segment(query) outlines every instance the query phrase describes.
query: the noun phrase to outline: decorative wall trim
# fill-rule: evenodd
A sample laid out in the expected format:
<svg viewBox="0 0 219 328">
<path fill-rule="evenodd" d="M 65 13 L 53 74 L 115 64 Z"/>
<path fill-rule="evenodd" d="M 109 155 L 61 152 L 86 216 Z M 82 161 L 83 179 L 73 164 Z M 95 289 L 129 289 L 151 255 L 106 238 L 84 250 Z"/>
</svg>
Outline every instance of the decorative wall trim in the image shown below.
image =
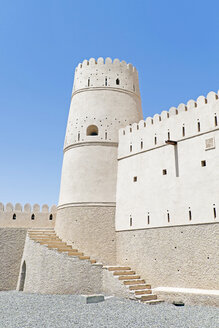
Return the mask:
<svg viewBox="0 0 219 328">
<path fill-rule="evenodd" d="M 106 87 L 86 87 L 82 89 L 77 90 L 72 93 L 71 100 L 72 98 L 72 97 L 79 93 L 83 92 L 94 91 L 114 91 L 122 93 L 129 94 L 132 96 L 134 96 L 140 99 L 140 96 L 138 95 L 134 92 L 127 90 L 119 88 L 116 88 L 108 86 Z"/>
<path fill-rule="evenodd" d="M 88 146 L 96 146 L 113 147 L 118 147 L 118 143 L 116 142 L 111 142 L 95 141 L 88 141 L 90 142 L 85 141 L 87 142 L 82 142 L 70 145 L 65 148 L 64 148 L 63 152 L 67 152 L 66 151 L 71 149 L 72 148 Z"/>
<path fill-rule="evenodd" d="M 78 203 L 69 203 L 58 205 L 57 210 L 69 207 L 116 207 L 116 202 L 82 202 Z"/>
</svg>

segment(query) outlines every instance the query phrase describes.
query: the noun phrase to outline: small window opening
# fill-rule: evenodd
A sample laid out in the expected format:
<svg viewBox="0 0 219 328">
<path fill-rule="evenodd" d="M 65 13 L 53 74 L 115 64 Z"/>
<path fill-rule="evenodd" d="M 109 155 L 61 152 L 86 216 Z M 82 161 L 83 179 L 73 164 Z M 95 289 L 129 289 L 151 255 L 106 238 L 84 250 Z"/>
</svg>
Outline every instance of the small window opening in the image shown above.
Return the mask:
<svg viewBox="0 0 219 328">
<path fill-rule="evenodd" d="M 105 78 L 105 86 L 107 86 L 107 78 Z"/>
<path fill-rule="evenodd" d="M 105 132 L 105 140 L 107 140 L 107 132 Z"/>
<path fill-rule="evenodd" d="M 170 215 L 168 210 L 167 212 L 167 216 L 168 224 L 170 221 Z"/>
<path fill-rule="evenodd" d="M 213 212 L 214 218 L 215 220 L 217 216 L 215 204 L 213 206 Z"/>
<path fill-rule="evenodd" d="M 33 213 L 31 216 L 31 220 L 34 220 L 35 219 L 35 215 Z"/>
<path fill-rule="evenodd" d="M 201 166 L 204 167 L 206 166 L 206 160 L 202 160 L 201 162 Z"/>
<path fill-rule="evenodd" d="M 141 149 L 143 149 L 143 141 L 141 141 Z"/>
<path fill-rule="evenodd" d="M 123 130 L 123 135 L 125 135 L 125 130 Z"/>
<path fill-rule="evenodd" d="M 147 220 L 147 224 L 150 224 L 150 216 L 148 212 Z"/>
<path fill-rule="evenodd" d="M 130 126 L 130 132 L 132 132 L 132 128 Z"/>
<path fill-rule="evenodd" d="M 13 220 L 16 220 L 16 214 L 14 212 L 13 216 Z"/>
<path fill-rule="evenodd" d="M 185 137 L 185 127 L 183 125 L 182 130 L 182 136 Z"/>
<path fill-rule="evenodd" d="M 168 140 L 170 140 L 170 132 L 168 132 Z"/>
<path fill-rule="evenodd" d="M 200 132 L 201 128 L 200 130 L 200 122 L 198 122 L 197 125 L 198 132 Z"/>
<path fill-rule="evenodd" d="M 155 135 L 154 139 L 154 143 L 156 146 L 157 142 L 157 137 Z"/>
<path fill-rule="evenodd" d="M 137 176 L 134 176 L 133 178 L 133 182 L 137 182 Z"/>
<path fill-rule="evenodd" d="M 130 152 L 132 152 L 132 145 L 130 145 Z"/>
<path fill-rule="evenodd" d="M 215 122 L 215 126 L 219 125 L 218 124 L 217 120 L 217 116 L 216 113 L 214 118 Z"/>
<path fill-rule="evenodd" d="M 193 220 L 192 219 L 192 214 L 190 208 L 189 210 L 189 221 Z"/>
<path fill-rule="evenodd" d="M 98 127 L 95 125 L 91 125 L 87 127 L 87 130 L 86 135 L 89 136 L 94 136 L 98 135 Z"/>
<path fill-rule="evenodd" d="M 116 85 L 119 85 L 120 83 L 120 81 L 117 77 L 116 81 Z"/>
<path fill-rule="evenodd" d="M 90 78 L 88 78 L 88 88 L 90 85 Z"/>
<path fill-rule="evenodd" d="M 133 91 L 135 91 L 135 85 L 133 83 Z"/>
<path fill-rule="evenodd" d="M 130 226 L 132 226 L 132 217 L 130 215 Z"/>
<path fill-rule="evenodd" d="M 78 133 L 78 141 L 80 141 L 80 133 Z"/>
<path fill-rule="evenodd" d="M 49 220 L 53 220 L 53 215 L 51 214 L 50 213 Z"/>
<path fill-rule="evenodd" d="M 167 169 L 163 169 L 162 173 L 163 171 L 163 175 L 167 175 Z"/>
</svg>

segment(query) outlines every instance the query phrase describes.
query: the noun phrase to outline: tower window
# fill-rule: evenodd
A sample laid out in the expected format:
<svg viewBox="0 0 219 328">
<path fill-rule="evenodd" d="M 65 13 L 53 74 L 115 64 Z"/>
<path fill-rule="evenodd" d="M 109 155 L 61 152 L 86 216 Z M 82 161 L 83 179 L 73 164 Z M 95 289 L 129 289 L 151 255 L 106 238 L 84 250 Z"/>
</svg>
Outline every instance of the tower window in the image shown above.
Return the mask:
<svg viewBox="0 0 219 328">
<path fill-rule="evenodd" d="M 105 140 L 107 140 L 107 132 L 105 132 Z"/>
<path fill-rule="evenodd" d="M 117 77 L 116 81 L 116 85 L 120 85 L 120 81 Z"/>
<path fill-rule="evenodd" d="M 185 137 L 185 127 L 183 125 L 182 130 L 182 136 Z"/>
<path fill-rule="evenodd" d="M 34 220 L 35 219 L 35 215 L 33 213 L 31 216 L 31 220 Z"/>
<path fill-rule="evenodd" d="M 130 226 L 132 226 L 132 217 L 130 215 Z"/>
<path fill-rule="evenodd" d="M 133 182 L 137 182 L 137 176 L 134 176 L 133 178 Z"/>
<path fill-rule="evenodd" d="M 168 210 L 167 212 L 167 216 L 168 224 L 170 221 L 170 215 Z"/>
<path fill-rule="evenodd" d="M 192 219 L 192 214 L 190 208 L 189 210 L 189 221 L 193 220 Z"/>
<path fill-rule="evenodd" d="M 141 141 L 141 149 L 143 149 L 143 141 Z"/>
<path fill-rule="evenodd" d="M 215 204 L 213 204 L 213 212 L 214 218 L 215 220 L 217 216 Z"/>
<path fill-rule="evenodd" d="M 204 167 L 206 166 L 206 160 L 202 160 L 204 161 L 201 161 L 201 166 Z"/>
<path fill-rule="evenodd" d="M 168 140 L 170 140 L 170 132 L 168 132 Z"/>
<path fill-rule="evenodd" d="M 90 78 L 88 78 L 88 88 L 90 85 Z"/>
<path fill-rule="evenodd" d="M 95 125 L 91 125 L 87 127 L 86 135 L 89 136 L 97 136 L 98 134 L 98 127 Z"/>
<path fill-rule="evenodd" d="M 16 214 L 14 212 L 13 216 L 13 220 L 16 220 Z"/>
<path fill-rule="evenodd" d="M 147 222 L 147 224 L 150 224 L 150 216 L 148 211 Z"/>
<path fill-rule="evenodd" d="M 200 128 L 200 122 L 198 120 L 197 127 L 199 133 L 201 129 Z"/>
<path fill-rule="evenodd" d="M 51 214 L 50 213 L 49 220 L 53 220 L 53 215 Z"/>
<path fill-rule="evenodd" d="M 107 78 L 105 78 L 105 86 L 107 86 Z"/>
<path fill-rule="evenodd" d="M 167 175 L 167 169 L 163 169 L 163 175 Z"/>
<path fill-rule="evenodd" d="M 154 143 L 156 146 L 157 142 L 157 137 L 155 135 L 154 139 Z"/>
<path fill-rule="evenodd" d="M 132 145 L 130 145 L 130 152 L 132 152 Z"/>
<path fill-rule="evenodd" d="M 80 133 L 78 133 L 78 141 L 80 141 Z"/>
</svg>

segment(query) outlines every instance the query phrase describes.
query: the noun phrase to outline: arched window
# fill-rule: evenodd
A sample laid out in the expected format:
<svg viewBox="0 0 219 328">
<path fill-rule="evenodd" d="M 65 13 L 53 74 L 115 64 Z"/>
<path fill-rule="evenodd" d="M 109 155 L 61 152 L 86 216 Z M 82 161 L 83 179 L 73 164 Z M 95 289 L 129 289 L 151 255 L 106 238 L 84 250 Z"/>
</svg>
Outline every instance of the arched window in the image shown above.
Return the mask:
<svg viewBox="0 0 219 328">
<path fill-rule="evenodd" d="M 95 125 L 91 125 L 87 127 L 87 130 L 86 135 L 89 136 L 97 136 L 98 134 L 98 127 Z"/>
<path fill-rule="evenodd" d="M 33 213 L 31 216 L 31 220 L 34 220 L 35 219 L 35 215 Z"/>
<path fill-rule="evenodd" d="M 16 214 L 14 212 L 13 216 L 13 220 L 16 220 Z"/>
<path fill-rule="evenodd" d="M 116 85 L 119 85 L 120 83 L 120 81 L 118 77 L 116 80 Z"/>
<path fill-rule="evenodd" d="M 50 213 L 49 220 L 52 220 L 53 219 L 53 215 L 51 214 Z"/>
</svg>

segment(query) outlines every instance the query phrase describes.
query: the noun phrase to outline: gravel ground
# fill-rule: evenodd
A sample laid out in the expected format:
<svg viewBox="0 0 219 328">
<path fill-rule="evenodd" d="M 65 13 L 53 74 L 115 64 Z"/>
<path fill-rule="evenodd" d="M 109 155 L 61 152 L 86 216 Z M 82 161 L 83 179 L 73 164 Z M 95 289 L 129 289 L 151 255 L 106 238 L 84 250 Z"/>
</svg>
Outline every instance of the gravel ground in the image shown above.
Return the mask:
<svg viewBox="0 0 219 328">
<path fill-rule="evenodd" d="M 0 292 L 0 328 L 74 328 L 85 328 L 89 327 L 102 328 L 110 328 L 114 327 L 119 328 L 172 328 L 219 328 L 219 309 L 214 307 L 190 306 L 177 307 L 173 305 L 164 303 L 156 305 L 149 305 L 141 304 L 137 302 L 118 298 L 110 298 L 103 302 L 94 304 L 84 304 L 79 296 L 71 295 L 50 295 L 28 294 L 12 291 L 8 292 Z"/>
</svg>

